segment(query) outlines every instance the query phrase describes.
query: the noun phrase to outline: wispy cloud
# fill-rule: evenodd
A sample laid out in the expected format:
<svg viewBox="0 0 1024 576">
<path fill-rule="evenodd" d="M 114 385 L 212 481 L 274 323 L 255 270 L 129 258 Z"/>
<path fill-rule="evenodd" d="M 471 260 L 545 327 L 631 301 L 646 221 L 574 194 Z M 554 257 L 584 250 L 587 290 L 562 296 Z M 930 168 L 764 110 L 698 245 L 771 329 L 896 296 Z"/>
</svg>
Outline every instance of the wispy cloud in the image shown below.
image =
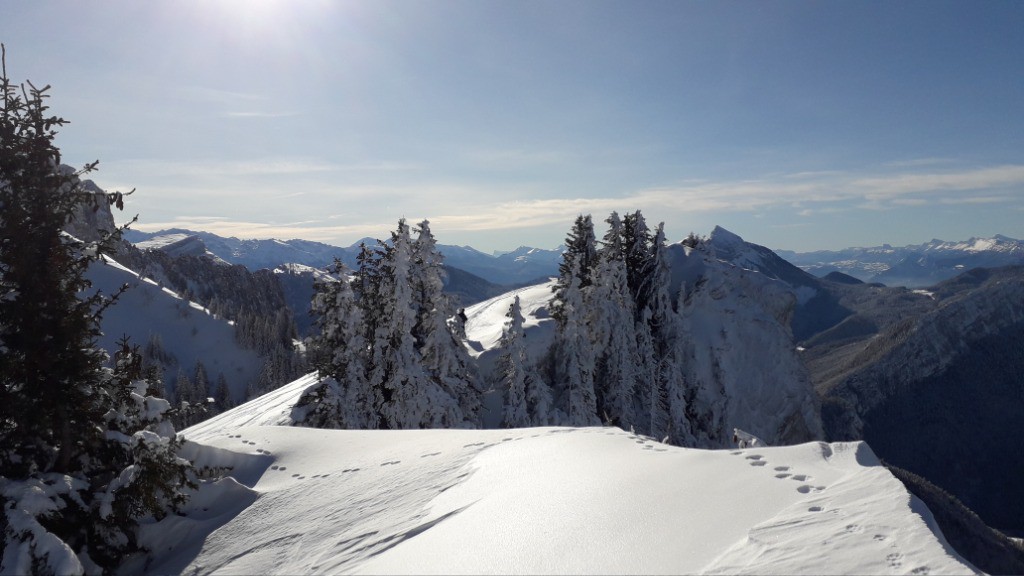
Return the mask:
<svg viewBox="0 0 1024 576">
<path fill-rule="evenodd" d="M 298 114 L 295 112 L 275 112 L 253 111 L 228 111 L 224 115 L 231 118 L 275 118 L 292 117 Z"/>
<path fill-rule="evenodd" d="M 1005 205 L 1010 211 L 1024 204 L 1024 165 L 1006 165 L 955 170 L 885 169 L 869 172 L 829 171 L 774 174 L 758 179 L 709 181 L 687 180 L 677 184 L 640 189 L 617 196 L 551 197 L 534 185 L 425 182 L 396 173 L 389 183 L 365 184 L 385 172 L 401 172 L 415 167 L 399 164 L 345 165 L 307 159 L 256 162 L 164 165 L 167 172 L 179 171 L 198 179 L 201 184 L 184 190 L 179 186 L 162 182 L 146 190 L 159 198 L 156 213 L 165 214 L 162 222 L 140 223 L 139 229 L 154 230 L 163 227 L 191 227 L 242 237 L 300 237 L 330 242 L 386 234 L 401 215 L 413 222 L 429 216 L 436 232 L 484 232 L 563 228 L 579 213 L 589 213 L 601 219 L 611 211 L 641 210 L 653 220 L 682 221 L 710 213 L 783 211 L 802 217 L 850 211 L 880 211 L 942 205 Z M 172 211 L 183 205 L 201 205 L 213 214 L 230 214 L 230 217 L 198 216 L 174 220 Z M 337 176 L 345 171 L 370 171 L 372 178 L 349 183 Z M 281 180 L 259 180 L 260 175 L 309 176 L 308 182 L 298 185 L 295 178 L 286 178 L 289 187 L 282 187 Z M 222 179 L 231 186 L 217 186 Z"/>
</svg>

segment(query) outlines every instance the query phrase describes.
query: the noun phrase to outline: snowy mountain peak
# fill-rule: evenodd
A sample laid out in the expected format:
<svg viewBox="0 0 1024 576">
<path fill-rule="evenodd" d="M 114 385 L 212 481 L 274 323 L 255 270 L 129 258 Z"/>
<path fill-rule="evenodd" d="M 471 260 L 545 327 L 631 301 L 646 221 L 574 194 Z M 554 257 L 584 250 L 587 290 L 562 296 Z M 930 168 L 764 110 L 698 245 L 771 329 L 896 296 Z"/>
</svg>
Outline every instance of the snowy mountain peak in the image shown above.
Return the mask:
<svg viewBox="0 0 1024 576">
<path fill-rule="evenodd" d="M 153 237 L 135 244 L 136 248 L 143 250 L 158 250 L 164 252 L 173 257 L 182 256 L 197 256 L 208 257 L 218 264 L 229 265 L 229 263 L 210 251 L 201 237 L 195 234 L 183 232 L 174 232 Z"/>
<path fill-rule="evenodd" d="M 709 241 L 719 246 L 741 246 L 746 242 L 738 235 L 716 224 L 709 237 Z"/>
</svg>

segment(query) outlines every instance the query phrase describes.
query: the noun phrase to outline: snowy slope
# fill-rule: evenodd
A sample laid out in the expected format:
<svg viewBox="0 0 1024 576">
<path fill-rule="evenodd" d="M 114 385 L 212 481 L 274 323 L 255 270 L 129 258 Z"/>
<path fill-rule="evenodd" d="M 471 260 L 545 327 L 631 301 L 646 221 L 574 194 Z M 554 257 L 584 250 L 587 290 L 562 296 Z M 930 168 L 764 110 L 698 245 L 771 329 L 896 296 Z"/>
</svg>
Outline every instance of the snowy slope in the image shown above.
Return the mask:
<svg viewBox="0 0 1024 576">
<path fill-rule="evenodd" d="M 143 250 L 159 250 L 176 257 L 186 255 L 207 257 L 220 264 L 227 265 L 230 264 L 213 253 L 208 249 L 202 239 L 198 236 L 185 233 L 172 233 L 153 237 L 147 240 L 135 244 L 136 248 Z"/>
<path fill-rule="evenodd" d="M 670 447 L 614 428 L 547 428 L 502 430 L 336 431 L 273 426 L 310 381 L 306 378 L 185 431 L 192 454 L 207 463 L 234 464 L 236 477 L 207 488 L 187 515 L 150 526 L 144 540 L 162 553 L 146 571 L 164 573 L 797 573 L 968 573 L 973 569 L 945 544 L 929 512 L 890 475 L 864 443 L 812 443 L 790 447 L 711 451 Z"/>
<path fill-rule="evenodd" d="M 226 321 L 215 317 L 200 305 L 183 299 L 172 291 L 158 286 L 152 280 L 139 278 L 138 274 L 108 258 L 91 266 L 86 275 L 104 294 L 113 294 L 124 284 L 130 285 L 116 303 L 105 311 L 101 327 L 103 334 L 98 344 L 110 353 L 116 349 L 115 344 L 123 335 L 129 335 L 131 343 L 145 347 L 153 335 L 159 335 L 164 350 L 173 356 L 173 362 L 164 372 L 164 383 L 171 391 L 179 367 L 191 378 L 197 361 L 203 362 L 211 382 L 215 383 L 220 374 L 224 375 L 235 402 L 244 399 L 247 385 L 256 378 L 263 362 L 254 351 L 241 348 L 235 340 L 234 327 Z"/>
</svg>

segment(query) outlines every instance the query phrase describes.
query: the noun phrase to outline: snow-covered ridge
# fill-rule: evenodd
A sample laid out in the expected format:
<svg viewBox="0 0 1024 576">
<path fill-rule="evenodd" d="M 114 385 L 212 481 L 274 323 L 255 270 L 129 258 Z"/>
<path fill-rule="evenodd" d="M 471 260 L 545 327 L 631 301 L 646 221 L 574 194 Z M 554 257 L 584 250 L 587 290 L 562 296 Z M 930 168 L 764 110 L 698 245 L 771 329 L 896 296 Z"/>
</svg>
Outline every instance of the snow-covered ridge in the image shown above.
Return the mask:
<svg viewBox="0 0 1024 576">
<path fill-rule="evenodd" d="M 797 446 L 713 451 L 672 447 L 614 428 L 542 428 L 489 430 L 340 431 L 275 426 L 312 379 L 308 377 L 182 432 L 191 442 L 188 452 L 208 464 L 233 464 L 238 481 L 223 480 L 195 501 L 189 513 L 148 527 L 143 541 L 159 544 L 160 556 L 146 571 L 165 573 L 645 573 L 967 573 L 976 571 L 947 546 L 929 511 L 885 470 L 864 443 L 810 443 Z"/>
<path fill-rule="evenodd" d="M 137 344 L 144 349 L 158 342 L 161 349 L 171 357 L 163 375 L 168 390 L 173 389 L 178 367 L 188 373 L 200 362 L 214 381 L 223 373 L 235 400 L 243 400 L 247 385 L 258 376 L 258 372 L 263 363 L 255 351 L 243 349 L 235 340 L 234 328 L 228 321 L 217 317 L 201 305 L 184 299 L 180 295 L 150 279 L 141 277 L 135 272 L 109 258 L 91 265 L 86 275 L 93 283 L 95 288 L 106 294 L 114 294 L 124 283 L 129 286 L 116 303 L 104 312 L 101 328 L 103 332 L 98 342 L 101 348 L 112 351 L 117 349 L 116 343 L 122 336 L 129 335 L 131 344 Z"/>
</svg>

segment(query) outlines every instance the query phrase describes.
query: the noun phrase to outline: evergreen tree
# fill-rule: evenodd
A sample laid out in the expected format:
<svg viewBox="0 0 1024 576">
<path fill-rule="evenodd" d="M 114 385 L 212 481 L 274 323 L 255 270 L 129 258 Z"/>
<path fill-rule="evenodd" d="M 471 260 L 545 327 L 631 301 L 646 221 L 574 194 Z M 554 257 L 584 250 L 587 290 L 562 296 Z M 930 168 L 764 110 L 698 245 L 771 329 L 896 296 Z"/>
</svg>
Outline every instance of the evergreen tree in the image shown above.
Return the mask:
<svg viewBox="0 0 1024 576">
<path fill-rule="evenodd" d="M 205 367 L 201 361 L 197 360 L 194 372 L 193 388 L 195 399 L 206 404 L 208 398 L 212 396 L 207 373 Z"/>
<path fill-rule="evenodd" d="M 449 298 L 443 291 L 445 275 L 442 256 L 436 246 L 436 242 L 429 228 L 429 221 L 424 220 L 416 228 L 417 237 L 413 245 L 413 257 L 411 276 L 417 310 L 417 323 L 413 331 L 422 359 L 423 367 L 444 392 L 456 401 L 456 410 L 450 410 L 443 416 L 444 426 L 457 426 L 465 423 L 478 426 L 478 421 L 482 395 L 473 365 L 462 343 L 461 319 L 456 313 Z"/>
<path fill-rule="evenodd" d="M 692 439 L 689 422 L 686 416 L 685 383 L 683 376 L 683 349 L 681 345 L 681 327 L 678 314 L 673 308 L 671 295 L 671 273 L 665 243 L 664 223 L 659 223 L 651 243 L 647 285 L 648 290 L 647 305 L 650 312 L 648 319 L 656 361 L 655 382 L 657 389 L 654 393 L 666 405 L 668 421 L 664 433 L 658 431 L 658 439 L 667 435 L 674 444 L 688 444 Z"/>
<path fill-rule="evenodd" d="M 122 230 L 101 233 L 98 240 L 79 239 L 64 232 L 67 226 L 101 201 L 124 207 L 121 193 L 97 196 L 83 189 L 80 176 L 94 169 L 96 162 L 77 172 L 61 165 L 61 154 L 54 144 L 55 132 L 67 122 L 48 113 L 46 88 L 14 84 L 8 80 L 4 53 L 0 84 L 0 357 L 0 548 L 0 573 L 81 573 L 87 568 L 114 570 L 121 556 L 138 548 L 134 532 L 140 517 L 161 517 L 183 502 L 189 466 L 177 457 L 173 429 L 154 421 L 167 407 L 166 402 L 143 396 L 150 385 L 137 377 L 142 358 L 136 349 L 123 351 L 114 370 L 103 366 L 109 357 L 96 346 L 102 311 L 113 302 L 111 296 L 91 292 L 85 270 L 113 251 Z"/>
<path fill-rule="evenodd" d="M 312 307 L 315 325 L 319 328 L 319 332 L 308 340 L 308 348 L 319 377 L 319 383 L 305 392 L 292 413 L 295 420 L 311 426 L 327 428 L 365 428 L 376 427 L 380 399 L 375 399 L 366 379 L 366 344 L 363 335 L 363 316 L 347 276 L 347 269 L 341 261 L 336 259 L 329 271 L 332 276 L 316 281 Z"/>
<path fill-rule="evenodd" d="M 622 228 L 622 244 L 629 288 L 633 297 L 637 319 L 647 305 L 650 294 L 649 278 L 651 265 L 649 247 L 652 241 L 650 231 L 642 214 L 639 210 L 624 217 Z"/>
<path fill-rule="evenodd" d="M 223 373 L 219 373 L 213 395 L 215 408 L 217 413 L 221 413 L 233 407 L 233 403 L 229 386 Z"/>
<path fill-rule="evenodd" d="M 551 315 L 559 324 L 565 321 L 564 303 L 566 298 L 565 293 L 574 277 L 580 290 L 585 290 L 591 285 L 593 270 L 597 263 L 597 255 L 596 242 L 591 215 L 578 215 L 565 241 L 565 248 L 562 261 L 559 266 L 559 277 L 552 289 L 554 294 L 551 304 Z"/>
<path fill-rule="evenodd" d="M 572 260 L 573 264 L 568 273 L 569 282 L 559 302 L 563 320 L 556 324 L 553 349 L 557 398 L 557 409 L 561 411 L 560 424 L 570 426 L 586 426 L 599 424 L 594 386 L 594 359 L 592 347 L 586 330 L 584 306 L 576 260 Z"/>
<path fill-rule="evenodd" d="M 446 426 L 454 424 L 449 419 L 461 421 L 461 415 L 452 416 L 458 409 L 454 399 L 432 381 L 422 364 L 414 333 L 418 318 L 418 308 L 415 304 L 411 279 L 413 268 L 413 249 L 408 224 L 401 218 L 397 231 L 392 233 L 392 242 L 384 257 L 380 267 L 381 324 L 377 327 L 373 347 L 371 382 L 379 383 L 383 400 L 381 415 L 384 427 L 402 429 Z"/>
<path fill-rule="evenodd" d="M 550 424 L 551 391 L 528 359 L 520 300 L 517 294 L 506 316 L 508 320 L 504 328 L 500 346 L 501 354 L 497 360 L 493 380 L 496 387 L 504 392 L 503 425 L 508 428 Z"/>
<path fill-rule="evenodd" d="M 636 369 L 639 358 L 632 329 L 634 315 L 633 301 L 629 291 L 622 242 L 622 225 L 617 213 L 613 212 L 606 221 L 609 225 L 609 230 L 598 253 L 598 263 L 594 274 L 593 285 L 588 294 L 587 314 L 589 331 L 596 361 L 594 380 L 598 414 L 604 421 L 626 428 L 633 423 L 633 393 L 636 382 Z"/>
</svg>

